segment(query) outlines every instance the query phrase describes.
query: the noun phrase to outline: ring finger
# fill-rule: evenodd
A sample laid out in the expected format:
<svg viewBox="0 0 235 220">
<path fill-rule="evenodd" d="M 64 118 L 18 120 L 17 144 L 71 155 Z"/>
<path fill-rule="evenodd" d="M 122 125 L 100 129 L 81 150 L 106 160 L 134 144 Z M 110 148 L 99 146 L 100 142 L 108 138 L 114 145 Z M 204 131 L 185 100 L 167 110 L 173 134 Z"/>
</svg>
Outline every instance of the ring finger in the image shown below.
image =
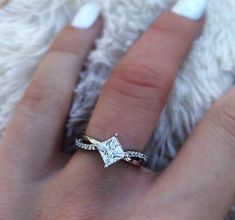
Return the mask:
<svg viewBox="0 0 235 220">
<path fill-rule="evenodd" d="M 86 131 L 86 134 L 94 138 L 102 141 L 110 138 L 116 133 L 118 133 L 121 144 L 126 151 L 125 146 L 130 150 L 143 151 L 153 132 L 160 114 L 171 90 L 176 74 L 179 69 L 193 42 L 200 32 L 203 24 L 203 16 L 206 4 L 206 0 L 194 1 L 181 0 L 173 7 L 172 12 L 165 13 L 155 22 L 151 25 L 149 29 L 137 42 L 130 50 L 114 70 L 104 87 Z M 94 163 L 94 156 L 85 151 L 86 159 L 82 159 L 80 150 L 72 159 L 69 164 L 72 171 L 82 164 L 88 167 L 95 165 L 96 166 L 103 167 L 101 162 Z"/>
</svg>

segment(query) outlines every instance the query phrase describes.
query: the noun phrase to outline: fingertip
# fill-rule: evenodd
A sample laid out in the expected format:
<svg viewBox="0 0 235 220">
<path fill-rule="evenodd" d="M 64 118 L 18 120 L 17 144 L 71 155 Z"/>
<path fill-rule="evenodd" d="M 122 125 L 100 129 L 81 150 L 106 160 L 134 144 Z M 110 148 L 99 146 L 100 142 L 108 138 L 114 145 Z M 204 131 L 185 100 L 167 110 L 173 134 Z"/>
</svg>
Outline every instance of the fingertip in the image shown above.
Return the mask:
<svg viewBox="0 0 235 220">
<path fill-rule="evenodd" d="M 78 12 L 75 16 L 71 24 L 71 26 L 72 26 L 79 29 L 87 29 L 93 26 L 94 23 L 96 22 L 102 11 L 102 4 L 96 1 L 92 1 L 85 4 L 80 8 Z"/>
<path fill-rule="evenodd" d="M 172 12 L 178 15 L 186 18 L 190 20 L 197 21 L 201 19 L 204 15 L 207 7 L 207 0 L 178 0 L 171 10 Z"/>
<path fill-rule="evenodd" d="M 103 27 L 103 20 L 102 16 L 99 16 L 96 21 L 90 28 L 86 29 L 79 29 L 73 26 L 68 26 L 63 29 L 57 36 L 54 41 L 50 49 L 50 51 L 54 51 L 67 52 L 71 53 L 78 54 L 82 57 L 85 57 L 95 44 L 95 40 L 99 38 L 101 36 Z"/>
<path fill-rule="evenodd" d="M 174 6 L 172 7 L 171 12 L 171 13 L 174 18 L 172 19 L 177 21 L 180 26 L 182 26 L 182 28 L 187 28 L 185 29 L 192 32 L 196 38 L 201 32 L 201 30 L 205 22 L 206 13 L 207 7 L 207 0 L 178 0 Z"/>
<path fill-rule="evenodd" d="M 92 1 L 85 4 L 79 9 L 77 13 L 74 17 L 70 25 L 65 28 L 58 35 L 52 45 L 51 50 L 57 50 L 62 51 L 82 54 L 83 57 L 86 56 L 94 44 L 96 39 L 101 35 L 103 27 L 102 8 L 102 4 L 96 1 Z"/>
<path fill-rule="evenodd" d="M 205 21 L 205 16 L 202 16 L 202 18 L 198 20 L 192 20 L 172 12 L 165 12 L 165 13 L 161 15 L 157 21 L 151 26 L 158 30 L 160 30 L 159 29 L 164 31 L 168 30 L 169 34 L 177 34 L 181 35 L 181 37 L 185 38 L 185 36 L 188 42 L 190 38 L 192 40 L 193 40 L 199 36 L 204 25 Z"/>
<path fill-rule="evenodd" d="M 89 28 L 85 30 L 91 33 L 89 34 L 92 34 L 98 37 L 101 35 L 103 28 L 104 24 L 104 20 L 102 15 L 99 15 L 99 16 L 95 22 L 90 28 Z"/>
</svg>

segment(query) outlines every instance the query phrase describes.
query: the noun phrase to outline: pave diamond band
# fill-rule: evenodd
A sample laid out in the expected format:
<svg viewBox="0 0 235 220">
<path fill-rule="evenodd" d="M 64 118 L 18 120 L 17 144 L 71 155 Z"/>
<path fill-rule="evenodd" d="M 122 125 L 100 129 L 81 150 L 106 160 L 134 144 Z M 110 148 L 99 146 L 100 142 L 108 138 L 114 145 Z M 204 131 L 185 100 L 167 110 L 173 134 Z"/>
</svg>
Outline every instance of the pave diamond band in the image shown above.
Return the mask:
<svg viewBox="0 0 235 220">
<path fill-rule="evenodd" d="M 131 151 L 124 151 L 118 139 L 118 135 L 116 133 L 114 136 L 107 140 L 103 141 L 99 141 L 95 139 L 88 136 L 84 135 L 84 138 L 76 139 L 75 143 L 78 148 L 90 151 L 94 151 L 98 150 L 105 164 L 105 168 L 115 163 L 120 160 L 123 160 L 132 163 L 137 164 L 133 161 L 140 162 L 147 162 L 148 157 L 145 155 L 139 152 Z"/>
</svg>

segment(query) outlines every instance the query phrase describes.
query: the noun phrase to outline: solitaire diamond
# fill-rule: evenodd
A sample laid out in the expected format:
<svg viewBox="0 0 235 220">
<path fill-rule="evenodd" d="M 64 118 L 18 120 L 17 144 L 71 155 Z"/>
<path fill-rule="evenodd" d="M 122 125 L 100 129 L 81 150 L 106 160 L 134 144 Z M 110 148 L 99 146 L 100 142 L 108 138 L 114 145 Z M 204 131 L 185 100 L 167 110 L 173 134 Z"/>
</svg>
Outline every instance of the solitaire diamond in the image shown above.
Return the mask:
<svg viewBox="0 0 235 220">
<path fill-rule="evenodd" d="M 125 157 L 125 153 L 121 146 L 119 141 L 117 137 L 117 135 L 116 135 L 111 138 L 105 141 L 101 142 L 98 145 L 97 143 L 97 148 L 105 164 L 105 167 L 107 167 L 118 161 L 123 159 Z"/>
</svg>

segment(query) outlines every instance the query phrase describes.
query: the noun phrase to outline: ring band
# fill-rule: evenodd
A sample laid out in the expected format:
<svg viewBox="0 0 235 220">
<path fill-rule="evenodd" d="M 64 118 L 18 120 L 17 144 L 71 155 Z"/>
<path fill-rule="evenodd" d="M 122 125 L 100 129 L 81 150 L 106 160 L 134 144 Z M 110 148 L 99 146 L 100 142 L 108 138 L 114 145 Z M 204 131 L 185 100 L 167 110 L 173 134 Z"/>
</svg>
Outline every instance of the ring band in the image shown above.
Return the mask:
<svg viewBox="0 0 235 220">
<path fill-rule="evenodd" d="M 98 150 L 105 164 L 105 167 L 108 167 L 113 164 L 119 161 L 119 160 L 123 160 L 130 163 L 137 165 L 137 161 L 139 166 L 141 162 L 147 162 L 148 157 L 144 154 L 139 152 L 133 151 L 124 151 L 118 139 L 118 134 L 115 134 L 114 136 L 107 140 L 103 141 L 99 141 L 93 138 L 86 135 L 82 136 L 84 138 L 76 139 L 75 143 L 78 148 L 90 151 L 94 151 Z"/>
</svg>

